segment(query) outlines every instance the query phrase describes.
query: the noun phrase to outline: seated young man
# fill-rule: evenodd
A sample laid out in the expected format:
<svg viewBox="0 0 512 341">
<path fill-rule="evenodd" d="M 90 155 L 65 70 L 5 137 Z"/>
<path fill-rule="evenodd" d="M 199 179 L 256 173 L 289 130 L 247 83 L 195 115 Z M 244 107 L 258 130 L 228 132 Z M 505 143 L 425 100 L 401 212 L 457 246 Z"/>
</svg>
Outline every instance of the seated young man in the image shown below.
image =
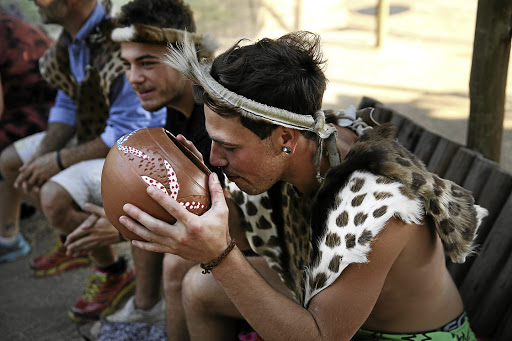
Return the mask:
<svg viewBox="0 0 512 341">
<path fill-rule="evenodd" d="M 191 340 L 226 340 L 234 338 L 233 318 L 245 318 L 263 340 L 412 339 L 419 336 L 435 340 L 456 339 L 475 340 L 458 291 L 445 266 L 445 255 L 461 263 L 471 251 L 476 231 L 487 210 L 476 205 L 468 191 L 429 172 L 417 158 L 395 141 L 394 130 L 390 124 L 362 131 L 359 122 L 345 124 L 347 117 L 344 113 L 325 113 L 320 110 L 326 85 L 318 36 L 307 32 L 295 32 L 275 40 L 264 39 L 247 46 L 236 45 L 214 59 L 212 65 L 197 65 L 193 44 L 187 42 L 183 49 L 171 49 L 169 63 L 202 87 L 205 104 L 206 128 L 212 140 L 211 164 L 222 168 L 230 182 L 231 195 L 242 209 L 244 221 L 239 225 L 245 229 L 251 248 L 264 257 L 293 295 L 292 299 L 276 290 L 246 259 L 230 235 L 226 200 L 216 174 L 210 177 L 212 208 L 201 216 L 195 216 L 160 191 L 148 188 L 148 193 L 179 221 L 172 226 L 127 203 L 124 208 L 127 215 L 119 218 L 127 228 L 149 242 L 133 241 L 133 245 L 150 251 L 171 253 L 202 264 L 189 270 L 183 282 L 183 299 L 186 320 Z"/>
<path fill-rule="evenodd" d="M 164 108 L 167 114 L 166 129 L 175 135 L 180 141 L 198 149 L 205 158 L 206 165 L 213 169 L 208 161 L 211 142 L 205 129 L 203 105 L 195 103 L 193 92 L 193 82 L 163 61 L 169 43 L 175 44 L 182 41 L 186 29 L 192 35 L 200 51 L 197 58 L 210 58 L 213 53 L 212 46 L 214 42 L 195 32 L 195 22 L 190 7 L 180 0 L 134 0 L 122 6 L 116 20 L 116 25 L 111 34 L 111 40 L 120 45 L 120 58 L 124 67 L 126 77 L 140 100 L 142 107 L 149 111 L 156 111 Z M 166 295 L 167 304 L 161 299 L 163 254 L 133 248 L 132 253 L 134 265 L 137 272 L 135 278 L 135 295 L 130 297 L 125 307 L 105 319 L 110 322 L 132 322 L 167 325 L 168 335 L 181 339 L 181 333 L 186 332 L 184 321 L 178 318 L 183 315 L 180 290 L 175 289 L 181 285 L 183 276 L 193 263 L 178 257 L 174 257 L 172 273 L 165 278 L 163 285 Z M 103 207 L 87 202 L 86 209 L 92 214 L 68 236 L 64 245 L 67 249 L 68 255 L 76 255 L 119 242 L 119 233 L 105 216 Z M 88 191 L 100 193 L 99 182 L 96 186 L 90 187 Z M 100 327 L 99 321 L 92 328 L 93 334 L 97 334 Z M 166 324 L 166 309 L 169 317 Z"/>
<path fill-rule="evenodd" d="M 119 257 L 109 245 L 73 257 L 66 255 L 65 238 L 89 216 L 83 209 L 86 201 L 101 203 L 100 191 L 88 191 L 91 186 L 99 186 L 104 158 L 117 139 L 133 130 L 150 126 L 163 126 L 165 122 L 165 112 L 149 112 L 141 108 L 139 100 L 125 77 L 119 55 L 119 45 L 107 40 L 106 36 L 112 27 L 108 11 L 98 0 L 49 0 L 36 2 L 43 23 L 62 25 L 63 29 L 59 38 L 45 53 L 40 60 L 40 70 L 44 77 L 58 89 L 55 104 L 50 110 L 47 130 L 17 141 L 2 152 L 0 159 L 0 167 L 7 186 L 0 203 L 0 230 L 10 229 L 10 234 L 19 232 L 19 206 L 22 195 L 26 195 L 34 204 L 41 208 L 46 218 L 60 233 L 53 248 L 48 252 L 33 258 L 29 264 L 33 274 L 40 277 L 56 275 L 73 268 L 94 264 L 94 270 L 82 295 L 70 309 L 69 314 L 73 320 L 96 319 L 112 312 L 117 303 L 135 288 L 134 274 L 124 257 Z"/>
</svg>

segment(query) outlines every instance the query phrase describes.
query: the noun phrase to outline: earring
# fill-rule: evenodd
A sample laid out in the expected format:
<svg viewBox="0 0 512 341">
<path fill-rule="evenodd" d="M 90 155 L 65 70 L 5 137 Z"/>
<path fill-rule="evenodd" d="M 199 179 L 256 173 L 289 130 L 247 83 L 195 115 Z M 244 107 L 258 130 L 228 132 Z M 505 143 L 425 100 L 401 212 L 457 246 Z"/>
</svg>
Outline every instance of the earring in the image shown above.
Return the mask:
<svg viewBox="0 0 512 341">
<path fill-rule="evenodd" d="M 292 151 L 290 147 L 286 146 L 285 145 L 282 149 L 283 152 L 287 155 L 291 155 Z"/>
</svg>

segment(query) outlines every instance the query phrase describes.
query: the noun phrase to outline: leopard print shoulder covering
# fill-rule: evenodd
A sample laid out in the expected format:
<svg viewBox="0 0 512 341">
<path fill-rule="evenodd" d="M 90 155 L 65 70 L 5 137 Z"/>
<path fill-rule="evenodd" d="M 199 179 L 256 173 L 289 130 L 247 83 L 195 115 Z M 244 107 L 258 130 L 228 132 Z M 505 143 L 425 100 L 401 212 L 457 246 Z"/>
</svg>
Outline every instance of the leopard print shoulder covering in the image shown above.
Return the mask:
<svg viewBox="0 0 512 341">
<path fill-rule="evenodd" d="M 338 190 L 333 199 L 335 203 L 334 207 L 327 215 L 324 232 L 317 237 L 315 251 L 312 257 L 312 262 L 305 270 L 305 299 L 304 306 L 308 305 L 312 297 L 331 284 L 350 263 L 366 263 L 368 254 L 371 248 L 371 243 L 391 217 L 397 217 L 407 223 L 420 224 L 423 216 L 423 205 L 419 198 L 409 197 L 403 192 L 403 185 L 386 177 L 380 176 L 364 171 L 356 171 L 351 174 L 345 186 Z"/>
<path fill-rule="evenodd" d="M 110 19 L 106 18 L 98 24 L 85 40 L 90 52 L 90 64 L 86 68 L 87 74 L 82 82 L 76 82 L 70 71 L 68 45 L 63 32 L 58 39 L 45 53 L 39 60 L 40 72 L 46 80 L 71 98 L 76 104 L 77 137 L 79 142 L 85 142 L 99 136 L 105 128 L 110 106 L 110 87 L 117 78 L 124 75 L 124 68 L 120 59 L 120 45 L 106 38 L 113 24 Z"/>
<path fill-rule="evenodd" d="M 298 196 L 290 184 L 279 184 L 267 192 L 256 196 L 250 196 L 242 192 L 233 184 L 228 183 L 228 188 L 245 215 L 244 227 L 250 244 L 254 251 L 263 256 L 292 292 L 299 303 L 307 307 L 312 297 L 330 285 L 350 263 L 367 263 L 367 255 L 371 248 L 371 243 L 390 218 L 394 216 L 408 223 L 419 223 L 425 216 L 431 222 L 442 240 L 446 254 L 454 261 L 463 262 L 468 254 L 472 252 L 477 229 L 488 211 L 475 204 L 469 192 L 453 183 L 427 171 L 425 166 L 411 153 L 395 141 L 395 129 L 389 125 L 383 125 L 367 132 L 352 146 L 349 153 L 341 164 L 328 172 L 322 185 L 314 198 Z"/>
</svg>

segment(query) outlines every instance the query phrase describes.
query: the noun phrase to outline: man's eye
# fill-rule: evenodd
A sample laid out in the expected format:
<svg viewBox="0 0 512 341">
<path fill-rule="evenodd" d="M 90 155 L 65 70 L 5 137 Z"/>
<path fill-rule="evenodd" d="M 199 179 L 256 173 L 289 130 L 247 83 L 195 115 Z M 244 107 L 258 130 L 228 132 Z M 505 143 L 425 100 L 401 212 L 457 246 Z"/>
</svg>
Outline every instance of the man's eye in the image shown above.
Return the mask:
<svg viewBox="0 0 512 341">
<path fill-rule="evenodd" d="M 124 69 L 126 70 L 130 70 L 131 66 L 129 63 L 123 63 Z"/>
<path fill-rule="evenodd" d="M 154 62 L 142 62 L 141 65 L 145 67 L 148 67 L 153 65 L 157 63 Z"/>
</svg>

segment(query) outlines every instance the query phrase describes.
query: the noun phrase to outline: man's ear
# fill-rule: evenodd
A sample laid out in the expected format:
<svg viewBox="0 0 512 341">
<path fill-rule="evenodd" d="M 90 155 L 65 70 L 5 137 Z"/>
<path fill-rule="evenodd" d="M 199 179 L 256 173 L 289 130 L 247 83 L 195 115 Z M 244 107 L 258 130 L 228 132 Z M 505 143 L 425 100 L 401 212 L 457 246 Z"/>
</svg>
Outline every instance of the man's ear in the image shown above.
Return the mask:
<svg viewBox="0 0 512 341">
<path fill-rule="evenodd" d="M 295 150 L 296 146 L 300 133 L 297 129 L 290 128 L 282 126 L 278 126 L 274 131 L 277 145 L 281 148 L 286 146 L 290 148 L 292 152 Z"/>
</svg>

